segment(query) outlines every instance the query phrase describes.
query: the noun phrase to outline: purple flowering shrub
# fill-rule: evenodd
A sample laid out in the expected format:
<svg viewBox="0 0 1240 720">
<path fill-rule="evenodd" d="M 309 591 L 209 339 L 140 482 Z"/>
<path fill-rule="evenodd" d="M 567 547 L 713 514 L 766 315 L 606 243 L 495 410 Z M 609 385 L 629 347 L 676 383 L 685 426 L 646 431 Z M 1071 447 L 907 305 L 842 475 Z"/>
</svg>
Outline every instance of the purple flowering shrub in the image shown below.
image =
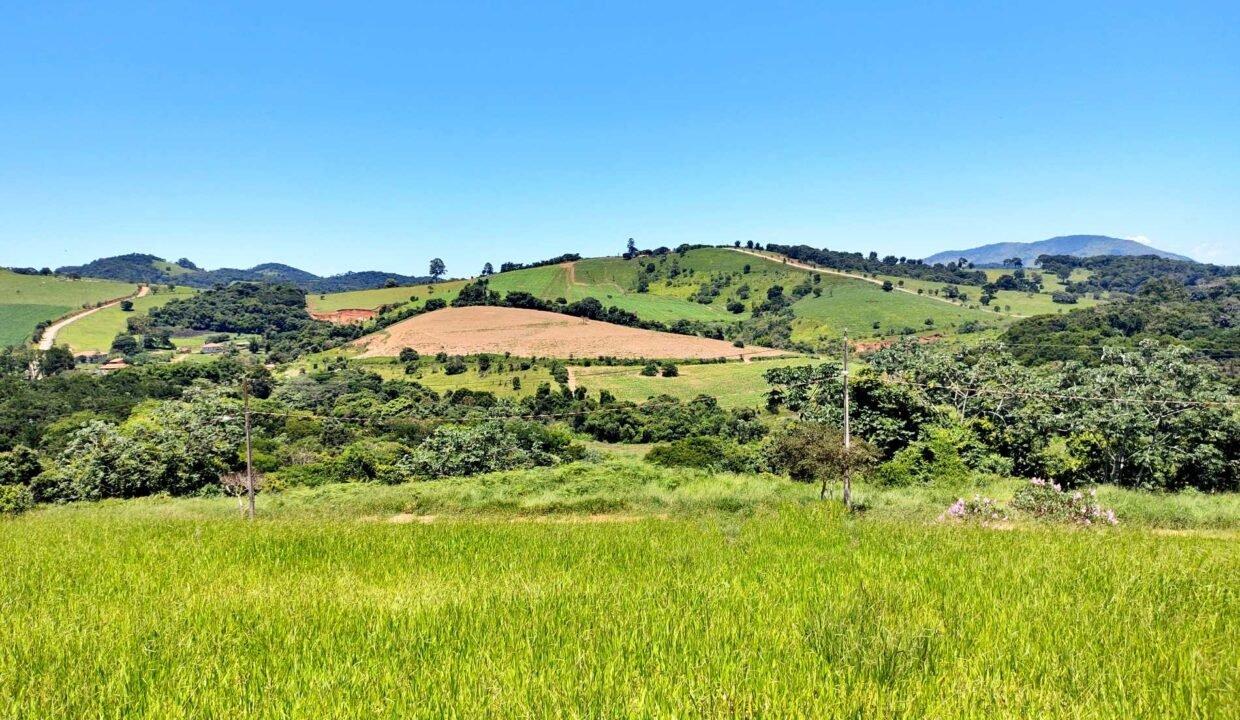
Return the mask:
<svg viewBox="0 0 1240 720">
<path fill-rule="evenodd" d="M 1035 477 L 1026 485 L 1016 492 L 1011 503 L 1012 507 L 1035 517 L 1087 525 L 1117 525 L 1118 520 L 1112 509 L 1104 508 L 1096 502 L 1096 491 L 1091 490 L 1086 493 L 1079 491 L 1066 491 L 1058 484 Z"/>
<path fill-rule="evenodd" d="M 962 521 L 973 520 L 984 522 L 1002 521 L 1008 519 L 1001 506 L 992 499 L 975 495 L 973 499 L 969 500 L 962 498 L 957 499 L 940 517 L 941 520 L 958 520 Z"/>
</svg>

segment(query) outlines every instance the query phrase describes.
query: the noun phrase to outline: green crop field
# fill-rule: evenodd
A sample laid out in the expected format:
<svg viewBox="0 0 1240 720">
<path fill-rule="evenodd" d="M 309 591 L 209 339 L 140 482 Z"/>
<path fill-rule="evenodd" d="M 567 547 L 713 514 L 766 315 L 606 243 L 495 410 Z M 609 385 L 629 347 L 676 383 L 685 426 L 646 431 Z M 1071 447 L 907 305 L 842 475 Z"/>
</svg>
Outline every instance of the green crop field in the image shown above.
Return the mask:
<svg viewBox="0 0 1240 720">
<path fill-rule="evenodd" d="M 133 284 L 91 279 L 73 280 L 52 276 L 18 274 L 7 270 L 0 270 L 0 346 L 28 342 L 37 324 L 42 321 L 55 319 L 79 308 L 132 293 L 138 289 Z"/>
<path fill-rule="evenodd" d="M 1240 559 L 1233 536 L 1200 533 L 1169 535 L 1134 527 L 1090 532 L 1027 525 L 1004 530 L 842 515 L 833 504 L 816 504 L 812 487 L 766 477 L 661 471 L 628 460 L 404 485 L 333 485 L 261 497 L 258 522 L 240 520 L 233 500 L 156 498 L 46 508 L 0 524 L 0 713 L 7 717 L 591 717 L 1226 718 L 1240 712 Z"/>
<path fill-rule="evenodd" d="M 618 400 L 640 402 L 657 395 L 668 395 L 683 400 L 690 400 L 702 394 L 712 395 L 723 408 L 763 407 L 770 386 L 764 380 L 764 373 L 771 368 L 809 364 L 815 361 L 806 358 L 755 361 L 747 363 L 736 362 L 720 364 L 684 364 L 678 366 L 678 377 L 642 376 L 640 366 L 609 367 L 605 366 L 576 367 L 572 369 L 576 385 L 587 388 L 593 395 L 602 390 L 610 391 Z"/>
<path fill-rule="evenodd" d="M 134 299 L 134 309 L 130 312 L 122 311 L 119 306 L 106 308 L 74 322 L 65 327 L 57 336 L 57 343 L 69 346 L 75 352 L 90 350 L 107 351 L 116 335 L 127 329 L 126 321 L 129 317 L 146 312 L 153 308 L 161 306 L 173 299 L 187 297 L 197 292 L 189 288 L 179 287 L 171 291 L 164 286 L 152 286 L 151 293 L 144 297 Z"/>
</svg>

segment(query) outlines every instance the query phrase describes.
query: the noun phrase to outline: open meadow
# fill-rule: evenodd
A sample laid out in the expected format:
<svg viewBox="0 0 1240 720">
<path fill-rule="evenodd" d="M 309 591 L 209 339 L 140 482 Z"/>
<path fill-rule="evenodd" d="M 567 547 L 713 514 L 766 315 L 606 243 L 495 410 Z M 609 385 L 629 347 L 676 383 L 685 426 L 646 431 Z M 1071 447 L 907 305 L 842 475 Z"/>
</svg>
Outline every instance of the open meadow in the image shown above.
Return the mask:
<svg viewBox="0 0 1240 720">
<path fill-rule="evenodd" d="M 1020 718 L 1235 717 L 1240 672 L 1240 560 L 1234 531 L 1163 533 L 1140 523 L 1102 531 L 1027 524 L 996 528 L 935 522 L 936 506 L 915 494 L 862 490 L 869 510 L 854 518 L 818 501 L 813 487 L 768 476 L 713 474 L 614 461 L 393 486 L 349 483 L 261 496 L 259 521 L 246 523 L 231 499 L 154 498 L 50 507 L 1 523 L 0 714 L 6 717 L 343 717 L 359 713 L 384 717 L 614 717 L 687 716 Z"/>
<path fill-rule="evenodd" d="M 767 359 L 758 361 L 679 365 L 677 375 L 672 377 L 642 375 L 642 366 L 606 366 L 572 367 L 575 385 L 586 388 L 593 393 L 605 390 L 621 401 L 642 402 L 652 397 L 665 395 L 688 401 L 700 395 L 708 395 L 716 398 L 721 408 L 759 408 L 764 405 L 770 386 L 765 382 L 764 373 L 771 368 L 805 365 L 816 362 L 807 358 L 790 358 L 786 359 Z"/>
<path fill-rule="evenodd" d="M 161 306 L 173 299 L 192 296 L 197 291 L 186 287 L 176 287 L 173 291 L 161 286 L 153 286 L 149 295 L 133 299 L 133 310 L 128 312 L 121 309 L 119 305 L 106 308 L 67 325 L 57 336 L 58 344 L 67 345 L 75 352 L 92 350 L 106 352 L 117 334 L 126 331 L 127 327 L 126 323 L 127 319 Z"/>
<path fill-rule="evenodd" d="M 36 325 L 43 321 L 50 321 L 77 309 L 130 294 L 137 290 L 137 285 L 103 280 L 85 279 L 76 280 L 53 276 L 19 274 L 0 268 L 0 347 L 29 342 Z"/>
</svg>

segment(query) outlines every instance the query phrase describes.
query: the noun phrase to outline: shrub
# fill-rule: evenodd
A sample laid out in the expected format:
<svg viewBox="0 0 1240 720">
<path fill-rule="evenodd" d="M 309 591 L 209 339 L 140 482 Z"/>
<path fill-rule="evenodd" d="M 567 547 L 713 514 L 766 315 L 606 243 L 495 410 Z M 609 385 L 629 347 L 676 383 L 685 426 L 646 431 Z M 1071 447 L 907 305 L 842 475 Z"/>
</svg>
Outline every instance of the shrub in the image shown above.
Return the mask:
<svg viewBox="0 0 1240 720">
<path fill-rule="evenodd" d="M 939 520 L 955 520 L 964 521 L 973 520 L 985 522 L 990 521 L 1001 521 L 1007 519 L 1006 513 L 995 501 L 989 498 L 975 495 L 973 499 L 969 500 L 959 498 L 940 516 Z"/>
<path fill-rule="evenodd" d="M 651 362 L 645 365 L 641 371 L 641 376 L 653 377 L 658 375 L 659 369 L 655 363 Z"/>
<path fill-rule="evenodd" d="M 1015 493 L 1012 503 L 1012 507 L 1037 518 L 1076 523 L 1084 525 L 1104 524 L 1115 525 L 1119 523 L 1113 509 L 1104 508 L 1096 502 L 1096 491 L 1091 490 L 1087 493 L 1078 490 L 1070 492 L 1064 491 L 1059 484 L 1035 478 Z"/>
<path fill-rule="evenodd" d="M 915 484 L 929 484 L 946 487 L 955 487 L 977 483 L 986 475 L 1009 475 L 1013 469 L 1011 461 L 990 450 L 968 426 L 926 427 L 919 439 L 895 453 L 891 460 L 880 466 L 875 473 L 876 482 L 895 486 Z"/>
<path fill-rule="evenodd" d="M 517 423 L 506 425 L 496 422 L 489 422 L 474 426 L 440 426 L 417 449 L 401 458 L 392 468 L 395 476 L 405 479 L 429 478 L 476 474 L 554 464 L 562 458 L 552 451 L 560 450 L 563 455 L 572 443 L 565 434 L 530 423 Z"/>
<path fill-rule="evenodd" d="M 0 485 L 0 515 L 17 515 L 29 510 L 34 504 L 34 497 L 29 487 L 22 485 Z"/>
<path fill-rule="evenodd" d="M 644 457 L 649 463 L 666 467 L 690 467 L 716 471 L 743 472 L 756 472 L 761 464 L 755 445 L 742 445 L 715 437 L 700 436 L 687 438 L 654 446 Z"/>
<path fill-rule="evenodd" d="M 666 362 L 660 367 L 660 374 L 664 377 L 677 377 L 679 374 L 678 368 L 674 363 Z"/>
</svg>

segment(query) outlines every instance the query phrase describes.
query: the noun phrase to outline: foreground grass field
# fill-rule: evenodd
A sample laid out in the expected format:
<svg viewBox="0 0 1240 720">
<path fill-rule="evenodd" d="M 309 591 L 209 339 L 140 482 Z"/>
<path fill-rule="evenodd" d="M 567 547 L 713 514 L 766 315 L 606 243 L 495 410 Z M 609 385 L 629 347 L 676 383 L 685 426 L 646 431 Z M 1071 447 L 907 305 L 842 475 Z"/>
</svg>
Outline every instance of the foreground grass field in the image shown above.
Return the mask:
<svg viewBox="0 0 1240 720">
<path fill-rule="evenodd" d="M 841 515 L 834 505 L 812 502 L 813 488 L 772 478 L 669 471 L 618 461 L 402 486 L 329 486 L 262 497 L 261 519 L 252 525 L 236 518 L 236 503 L 227 499 L 118 501 L 41 510 L 0 524 L 0 715 L 7 717 L 618 717 L 622 716 L 1234 718 L 1240 662 L 1240 558 L 1233 539 L 1156 534 L 1133 527 L 1090 532 L 1030 525 L 1003 530 Z"/>
</svg>

